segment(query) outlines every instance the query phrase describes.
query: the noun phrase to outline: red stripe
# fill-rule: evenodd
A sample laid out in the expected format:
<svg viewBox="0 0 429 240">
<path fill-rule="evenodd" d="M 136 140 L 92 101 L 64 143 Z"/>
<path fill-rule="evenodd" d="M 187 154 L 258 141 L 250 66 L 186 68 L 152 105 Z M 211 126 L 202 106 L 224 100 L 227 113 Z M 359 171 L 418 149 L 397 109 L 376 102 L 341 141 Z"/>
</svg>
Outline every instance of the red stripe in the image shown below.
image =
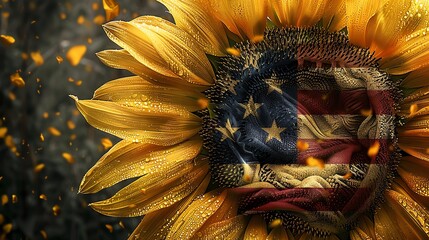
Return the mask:
<svg viewBox="0 0 429 240">
<path fill-rule="evenodd" d="M 360 210 L 371 197 L 373 190 L 366 188 L 309 188 L 278 189 L 274 188 L 270 189 L 250 188 L 235 188 L 230 190 L 242 197 L 241 202 L 242 202 L 241 209 L 247 213 L 273 211 L 289 211 L 293 212 L 308 211 L 340 211 L 344 213 L 351 213 Z"/>
<path fill-rule="evenodd" d="M 332 115 L 337 114 L 362 114 L 362 110 L 367 110 L 372 109 L 372 115 L 394 115 L 395 113 L 394 105 L 395 101 L 391 90 L 298 90 L 297 94 L 298 110 L 298 114 L 309 115 L 321 115 L 328 114 Z"/>
</svg>

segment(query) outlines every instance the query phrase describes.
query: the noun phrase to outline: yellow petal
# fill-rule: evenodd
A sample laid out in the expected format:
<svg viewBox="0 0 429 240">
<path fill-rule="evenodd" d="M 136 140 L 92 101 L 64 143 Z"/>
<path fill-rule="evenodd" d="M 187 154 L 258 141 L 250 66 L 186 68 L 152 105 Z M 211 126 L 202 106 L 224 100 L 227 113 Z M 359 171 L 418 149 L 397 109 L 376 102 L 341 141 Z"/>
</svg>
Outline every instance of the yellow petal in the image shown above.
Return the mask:
<svg viewBox="0 0 429 240">
<path fill-rule="evenodd" d="M 184 161 L 195 158 L 199 152 L 202 144 L 201 138 L 196 137 L 177 145 L 167 147 L 141 143 L 135 143 L 124 140 L 118 143 L 97 162 L 85 175 L 81 183 L 79 191 L 82 193 L 94 193 L 111 186 L 119 182 L 127 179 L 144 175 L 167 171 Z"/>
<path fill-rule="evenodd" d="M 155 85 L 139 77 L 136 76 L 132 77 L 127 77 L 111 81 L 105 84 L 95 91 L 93 99 L 96 100 L 112 101 L 120 104 L 124 106 L 128 106 L 145 109 L 155 108 L 156 106 L 160 108 L 169 108 L 181 115 L 189 115 L 189 112 L 193 112 L 202 109 L 202 105 L 197 101 L 201 99 L 206 99 L 203 94 L 196 92 L 191 89 L 179 89 L 171 87 Z"/>
<path fill-rule="evenodd" d="M 302 1 L 280 0 L 269 0 L 270 5 L 272 9 L 269 12 L 270 18 L 277 26 L 282 27 L 309 27 L 313 26 L 323 17 L 326 7 L 328 0 L 310 0 Z M 336 3 L 334 3 L 332 7 L 335 7 Z"/>
<path fill-rule="evenodd" d="M 392 190 L 386 192 L 386 204 L 383 205 L 381 213 L 376 215 L 376 231 L 378 234 L 382 232 L 381 236 L 385 239 L 427 239 L 429 236 L 429 230 L 427 224 L 427 219 L 429 219 L 429 213 L 422 207 L 408 196 L 402 194 Z M 381 215 L 383 214 L 388 214 L 388 216 L 380 216 L 378 217 L 383 220 L 377 222 L 377 215 Z M 389 227 L 398 226 L 394 230 Z M 384 218 L 391 218 L 388 220 Z M 384 226 L 379 226 L 384 224 Z"/>
<path fill-rule="evenodd" d="M 350 0 L 346 0 L 346 7 L 347 25 L 348 35 L 351 43 L 357 45 L 361 47 L 369 47 L 366 42 L 366 35 L 367 25 L 370 20 L 378 11 L 384 4 L 388 0 L 372 1 L 362 1 Z"/>
<path fill-rule="evenodd" d="M 103 0 L 103 7 L 105 11 L 106 15 L 106 20 L 109 21 L 113 19 L 119 15 L 120 7 L 118 3 L 114 0 Z"/>
<path fill-rule="evenodd" d="M 264 219 L 260 216 L 256 215 L 251 218 L 251 219 L 246 229 L 244 237 L 244 240 L 265 240 L 268 236 L 266 223 Z"/>
<path fill-rule="evenodd" d="M 197 41 L 207 53 L 217 56 L 225 55 L 226 50 L 229 45 L 227 37 L 222 24 L 210 11 L 210 10 L 207 6 L 207 2 L 200 0 L 157 0 L 168 8 L 169 12 L 173 15 L 176 25 L 187 32 L 197 40 Z"/>
<path fill-rule="evenodd" d="M 268 12 L 267 0 L 221 0 L 217 1 L 209 1 L 216 17 L 223 22 L 230 31 L 238 36 L 249 39 L 254 42 L 261 41 L 264 34 Z"/>
<path fill-rule="evenodd" d="M 162 171 L 150 173 L 141 177 L 115 194 L 114 196 L 109 199 L 90 204 L 93 209 L 105 215 L 121 217 L 130 217 L 141 216 L 146 214 L 172 205 L 178 202 L 193 192 L 200 184 L 208 173 L 208 161 L 199 161 L 195 167 L 194 160 L 180 162 L 169 168 Z"/>
<path fill-rule="evenodd" d="M 416 158 L 409 156 L 401 158 L 400 164 L 398 168 L 398 172 L 402 179 L 408 186 L 411 190 L 418 194 L 422 196 L 429 197 L 429 179 L 428 175 L 429 167 L 429 162 Z"/>
<path fill-rule="evenodd" d="M 227 190 L 220 193 L 216 190 L 205 194 L 201 197 L 196 199 L 193 203 L 191 203 L 185 211 L 181 214 L 172 227 L 168 235 L 167 234 L 167 239 L 187 239 L 191 238 L 212 215 L 216 213 L 216 212 L 224 202 L 227 195 Z M 229 201 L 234 201 L 237 199 L 230 199 Z"/>
<path fill-rule="evenodd" d="M 147 66 L 138 61 L 129 53 L 125 50 L 107 50 L 97 53 L 97 55 L 102 62 L 108 66 L 113 68 L 120 69 L 125 69 L 147 80 L 161 85 L 165 85 L 177 87 L 183 89 L 200 89 L 197 85 L 189 83 L 173 73 L 169 70 L 165 71 L 157 71 L 153 70 Z"/>
<path fill-rule="evenodd" d="M 350 239 L 353 240 L 365 240 L 372 239 L 366 232 L 361 229 L 357 227 L 350 232 Z"/>
<path fill-rule="evenodd" d="M 224 239 L 241 239 L 245 230 L 248 221 L 246 217 L 242 215 L 240 215 L 220 222 L 214 223 L 209 226 L 196 234 L 196 239 L 205 239 L 209 240 Z"/>
<path fill-rule="evenodd" d="M 131 23 L 136 26 L 149 38 L 157 52 L 165 61 L 173 72 L 187 81 L 193 83 L 201 85 L 208 85 L 214 83 L 214 72 L 208 59 L 204 51 L 193 37 L 170 22 L 161 18 L 150 16 L 144 16 L 133 20 Z"/>
<path fill-rule="evenodd" d="M 361 232 L 362 230 L 365 234 L 366 235 L 373 239 L 376 239 L 375 229 L 374 226 L 374 222 L 367 217 L 369 216 L 362 216 L 357 223 L 357 229 L 360 229 L 361 231 L 357 230 L 357 234 L 361 236 L 363 236 Z"/>
<path fill-rule="evenodd" d="M 324 14 L 323 13 L 322 24 L 323 26 L 331 31 L 338 31 L 346 27 L 346 9 L 345 0 L 330 0 L 329 3 L 325 5 Z"/>
<path fill-rule="evenodd" d="M 132 24 L 127 22 L 122 22 L 115 21 L 102 25 L 108 37 L 114 42 L 126 50 L 130 54 L 138 61 L 150 69 L 161 74 L 165 76 L 172 77 L 178 77 L 175 73 L 171 71 L 166 62 L 160 57 L 158 53 L 153 46 L 151 41 L 146 34 L 145 34 Z"/>
<path fill-rule="evenodd" d="M 429 81 L 427 81 L 429 78 L 429 67 L 425 68 L 424 68 L 413 71 L 407 75 L 401 85 L 402 86 L 406 88 L 416 88 L 425 87 L 429 86 Z"/>
<path fill-rule="evenodd" d="M 274 228 L 267 237 L 267 240 L 275 240 L 280 239 L 289 240 L 288 235 L 286 231 L 283 226 L 279 226 L 275 228 Z"/>
<path fill-rule="evenodd" d="M 154 212 L 148 213 L 137 227 L 130 236 L 129 240 L 141 239 L 143 236 L 147 239 L 160 240 L 164 240 L 169 232 L 171 227 L 175 223 L 178 218 L 192 202 L 197 197 L 201 195 L 205 192 L 208 185 L 210 181 L 210 175 L 208 174 L 200 184 L 196 190 L 187 197 L 178 203 L 170 207 L 158 210 Z"/>
<path fill-rule="evenodd" d="M 201 126 L 201 120 L 192 114 L 186 115 L 181 115 L 175 109 L 167 108 L 158 108 L 158 106 L 153 106 L 150 108 L 141 108 L 124 106 L 114 102 L 95 100 L 79 100 L 74 96 L 78 108 L 89 124 L 101 130 L 130 141 L 149 143 L 157 145 L 163 145 L 167 146 L 179 143 L 189 138 L 197 133 Z"/>
</svg>

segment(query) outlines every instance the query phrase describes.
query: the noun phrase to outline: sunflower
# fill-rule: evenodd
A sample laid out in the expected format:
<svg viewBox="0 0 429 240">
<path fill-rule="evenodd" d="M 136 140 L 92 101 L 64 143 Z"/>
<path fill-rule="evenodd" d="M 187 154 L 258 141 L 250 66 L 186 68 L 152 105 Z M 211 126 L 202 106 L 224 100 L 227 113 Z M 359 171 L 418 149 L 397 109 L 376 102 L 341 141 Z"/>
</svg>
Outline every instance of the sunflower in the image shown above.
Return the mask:
<svg viewBox="0 0 429 240">
<path fill-rule="evenodd" d="M 120 217 L 144 216 L 129 239 L 355 239 L 429 239 L 429 178 L 427 172 L 429 168 L 429 52 L 429 2 L 422 0 L 343 1 L 339 0 L 223 0 L 215 1 L 193 0 L 159 0 L 171 12 L 175 23 L 153 16 L 142 16 L 129 22 L 115 21 L 103 25 L 108 37 L 123 49 L 101 51 L 98 55 L 102 62 L 113 68 L 128 70 L 136 75 L 111 81 L 97 89 L 92 100 L 76 100 L 77 107 L 90 124 L 122 139 L 87 172 L 80 186 L 80 193 L 94 193 L 127 179 L 135 180 L 110 198 L 89 205 L 104 215 Z"/>
</svg>

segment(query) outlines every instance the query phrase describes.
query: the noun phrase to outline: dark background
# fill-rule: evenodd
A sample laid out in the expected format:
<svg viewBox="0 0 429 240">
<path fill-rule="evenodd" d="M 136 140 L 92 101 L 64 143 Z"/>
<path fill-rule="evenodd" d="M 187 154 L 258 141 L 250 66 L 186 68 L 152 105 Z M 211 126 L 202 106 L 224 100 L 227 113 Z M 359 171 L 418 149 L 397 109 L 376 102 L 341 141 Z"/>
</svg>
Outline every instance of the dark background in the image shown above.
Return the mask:
<svg viewBox="0 0 429 240">
<path fill-rule="evenodd" d="M 107 151 L 101 144 L 101 139 L 107 137 L 114 143 L 119 140 L 89 126 L 77 111 L 73 100 L 67 96 L 72 93 L 82 99 L 90 99 L 94 91 L 105 82 L 123 76 L 132 75 L 128 72 L 111 69 L 103 65 L 94 54 L 104 49 L 119 48 L 109 41 L 99 22 L 94 23 L 94 18 L 105 15 L 101 0 L 0 0 L 0 34 L 13 36 L 17 41 L 9 46 L 0 43 L 0 128 L 7 128 L 7 133 L 0 138 L 0 239 L 51 239 L 125 239 L 139 222 L 140 218 L 113 218 L 100 215 L 87 206 L 88 203 L 111 196 L 120 186 L 92 195 L 82 195 L 77 193 L 80 182 L 86 171 Z M 120 14 L 116 19 L 128 21 L 138 16 L 149 14 L 171 19 L 165 9 L 154 0 L 117 0 L 121 7 Z M 87 51 L 78 66 L 72 66 L 66 59 L 67 50 L 73 46 L 82 44 L 87 46 Z M 16 72 L 20 73 L 26 84 L 22 89 L 11 84 L 10 75 Z M 44 64 L 37 66 L 31 57 L 31 53 L 38 51 L 43 55 Z M 75 161 L 71 164 L 62 156 L 63 152 L 71 154 Z M 62 132 L 60 136 L 55 136 L 48 131 L 51 126 Z M 6 236 L 5 229 L 12 224 L 12 230 Z M 44 168 L 39 172 L 34 169 L 44 163 Z M 55 216 L 53 208 L 56 204 L 60 209 Z M 61 64 L 57 60 L 57 55 L 65 59 Z M 44 137 L 44 142 L 39 138 L 42 133 Z"/>
</svg>

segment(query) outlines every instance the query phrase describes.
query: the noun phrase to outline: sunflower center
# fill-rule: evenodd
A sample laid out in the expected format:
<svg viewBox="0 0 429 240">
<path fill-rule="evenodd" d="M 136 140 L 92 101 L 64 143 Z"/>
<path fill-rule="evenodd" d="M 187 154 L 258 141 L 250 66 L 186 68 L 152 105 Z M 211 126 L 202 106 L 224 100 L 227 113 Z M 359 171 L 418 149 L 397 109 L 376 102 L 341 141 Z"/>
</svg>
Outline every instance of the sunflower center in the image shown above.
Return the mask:
<svg viewBox="0 0 429 240">
<path fill-rule="evenodd" d="M 221 59 L 217 73 L 216 85 L 206 92 L 212 103 L 210 113 L 206 115 L 202 135 L 209 154 L 212 176 L 219 187 L 231 187 L 241 194 L 240 211 L 246 214 L 262 213 L 269 218 L 281 218 L 288 227 L 295 226 L 295 231 L 308 230 L 322 235 L 347 229 L 360 215 L 369 211 L 376 205 L 377 197 L 388 185 L 396 162 L 395 109 L 399 90 L 378 67 L 377 62 L 367 50 L 350 45 L 343 33 L 329 33 L 321 29 L 278 29 L 267 31 L 264 41 L 257 43 L 244 42 L 236 45 L 241 54 Z"/>
</svg>

